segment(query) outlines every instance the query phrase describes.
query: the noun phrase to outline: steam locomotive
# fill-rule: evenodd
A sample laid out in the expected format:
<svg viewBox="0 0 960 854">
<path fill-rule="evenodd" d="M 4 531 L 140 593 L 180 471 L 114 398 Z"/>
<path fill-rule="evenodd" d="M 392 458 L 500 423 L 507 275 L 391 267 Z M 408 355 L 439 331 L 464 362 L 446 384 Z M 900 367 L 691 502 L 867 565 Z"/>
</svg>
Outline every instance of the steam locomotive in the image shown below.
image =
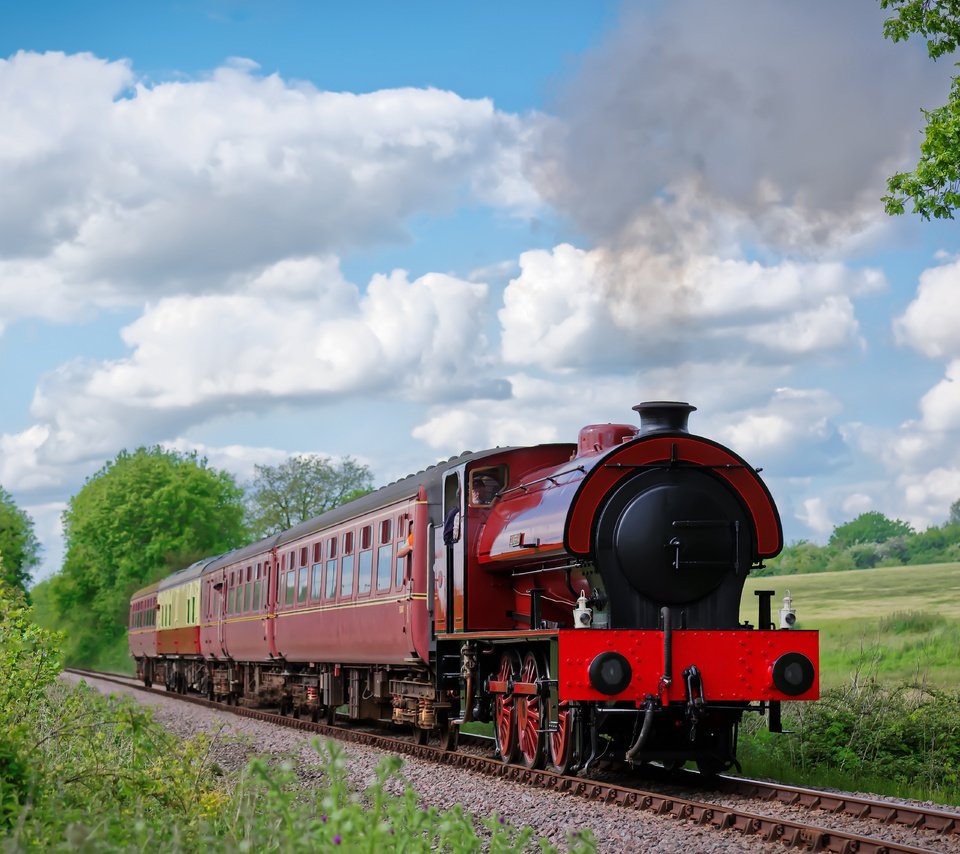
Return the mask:
<svg viewBox="0 0 960 854">
<path fill-rule="evenodd" d="M 128 641 L 141 680 L 234 703 L 278 706 L 283 713 L 332 721 L 339 709 L 350 719 L 390 720 L 453 749 L 462 723 L 491 722 L 502 761 L 585 774 L 602 758 L 677 766 L 689 761 L 712 773 L 734 765 L 738 727 L 745 712 L 767 713 L 771 730 L 780 731 L 780 702 L 818 698 L 818 633 L 776 630 L 771 620 L 771 591 L 758 591 L 757 626 L 740 622 L 741 597 L 748 573 L 783 548 L 779 511 L 756 470 L 722 444 L 689 433 L 686 422 L 695 407 L 679 402 L 646 402 L 635 407 L 641 424 L 593 424 L 581 429 L 577 443 L 498 448 L 452 458 L 252 545 L 196 563 L 132 595 Z"/>
</svg>

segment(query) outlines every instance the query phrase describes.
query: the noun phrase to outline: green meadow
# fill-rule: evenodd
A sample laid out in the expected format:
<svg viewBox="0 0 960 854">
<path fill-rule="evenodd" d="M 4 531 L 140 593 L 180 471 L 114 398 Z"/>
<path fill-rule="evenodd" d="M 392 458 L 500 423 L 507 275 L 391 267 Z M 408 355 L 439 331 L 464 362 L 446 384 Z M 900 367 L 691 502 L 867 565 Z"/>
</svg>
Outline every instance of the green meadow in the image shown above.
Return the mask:
<svg viewBox="0 0 960 854">
<path fill-rule="evenodd" d="M 797 615 L 797 628 L 820 630 L 821 684 L 823 688 L 846 684 L 858 674 L 873 677 L 887 684 L 918 683 L 951 689 L 960 684 L 960 562 L 912 566 L 888 567 L 836 572 L 750 578 L 746 583 L 740 618 L 757 624 L 757 599 L 754 590 L 776 590 L 772 605 L 772 618 L 776 624 L 783 597 L 789 589 Z"/>
</svg>

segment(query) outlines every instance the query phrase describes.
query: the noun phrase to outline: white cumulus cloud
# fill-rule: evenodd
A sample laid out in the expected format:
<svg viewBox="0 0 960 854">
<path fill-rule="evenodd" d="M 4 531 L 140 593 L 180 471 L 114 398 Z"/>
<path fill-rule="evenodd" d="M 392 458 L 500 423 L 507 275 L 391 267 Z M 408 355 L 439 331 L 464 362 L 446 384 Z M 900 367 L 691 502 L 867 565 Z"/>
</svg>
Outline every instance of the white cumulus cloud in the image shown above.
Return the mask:
<svg viewBox="0 0 960 854">
<path fill-rule="evenodd" d="M 611 288 L 606 250 L 581 250 L 564 243 L 551 251 L 537 250 L 522 254 L 520 275 L 511 280 L 504 293 L 504 306 L 500 313 L 503 358 L 508 362 L 561 370 L 577 367 L 669 362 L 699 358 L 792 362 L 797 358 L 864 346 L 850 295 L 868 294 L 885 286 L 883 275 L 874 270 L 853 270 L 835 262 L 811 263 L 785 262 L 773 265 L 701 255 L 664 268 L 663 259 L 638 251 L 629 253 L 631 288 Z"/>
<path fill-rule="evenodd" d="M 111 454 L 121 446 L 161 440 L 220 412 L 256 410 L 275 402 L 322 402 L 373 392 L 443 400 L 469 394 L 503 396 L 505 383 L 488 379 L 478 386 L 479 367 L 488 357 L 486 344 L 475 323 L 485 310 L 487 286 L 435 273 L 412 280 L 402 271 L 375 276 L 364 293 L 344 279 L 331 259 L 301 259 L 296 263 L 284 262 L 280 271 L 266 271 L 236 293 L 167 297 L 151 306 L 121 333 L 131 352 L 128 357 L 97 363 L 71 362 L 46 377 L 35 394 L 31 412 L 38 424 L 30 433 L 4 438 L 12 446 L 28 444 L 38 461 L 59 462 Z M 282 272 L 289 272 L 296 282 L 264 294 L 264 285 Z"/>
<path fill-rule="evenodd" d="M 960 357 L 960 300 L 956 297 L 960 289 L 960 259 L 936 267 L 928 269 L 921 274 L 916 296 L 901 316 L 894 321 L 894 329 L 898 343 L 911 347 L 926 356 L 933 358 Z"/>
<path fill-rule="evenodd" d="M 20 52 L 0 64 L 0 288 L 0 325 L 28 315 L 63 321 L 92 306 L 130 304 L 163 294 L 223 292 L 238 275 L 247 277 L 289 258 L 324 255 L 408 238 L 407 220 L 415 214 L 448 212 L 466 200 L 526 216 L 538 208 L 539 198 L 522 171 L 522 155 L 536 138 L 538 119 L 499 112 L 488 99 L 466 99 L 446 90 L 405 88 L 361 94 L 325 92 L 308 83 L 259 74 L 252 62 L 237 62 L 218 68 L 205 78 L 150 84 L 138 79 L 128 62 L 108 62 L 91 55 Z"/>
</svg>

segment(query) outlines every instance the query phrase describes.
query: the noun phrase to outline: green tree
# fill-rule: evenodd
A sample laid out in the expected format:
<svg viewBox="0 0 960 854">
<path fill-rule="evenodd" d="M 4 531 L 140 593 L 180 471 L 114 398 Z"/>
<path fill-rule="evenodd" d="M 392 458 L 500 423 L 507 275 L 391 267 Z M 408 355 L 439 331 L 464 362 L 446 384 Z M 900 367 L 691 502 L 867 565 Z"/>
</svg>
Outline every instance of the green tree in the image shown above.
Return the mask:
<svg viewBox="0 0 960 854">
<path fill-rule="evenodd" d="M 255 466 L 255 478 L 248 488 L 248 517 L 251 530 L 259 537 L 277 533 L 371 491 L 372 476 L 369 468 L 348 456 L 335 464 L 331 459 L 316 455 L 296 455 L 277 466 Z"/>
<path fill-rule="evenodd" d="M 30 569 L 38 563 L 40 547 L 34 533 L 33 522 L 29 515 L 18 507 L 8 492 L 0 486 L 0 553 L 3 557 L 3 568 L 0 572 L 0 578 L 11 586 L 25 590 L 30 577 Z"/>
<path fill-rule="evenodd" d="M 954 75 L 946 104 L 933 110 L 923 110 L 926 121 L 925 137 L 921 145 L 921 157 L 913 172 L 896 173 L 888 181 L 889 195 L 883 197 L 886 213 L 893 215 L 904 213 L 906 202 L 913 202 L 913 211 L 925 218 L 951 218 L 960 203 L 960 77 Z M 884 22 L 884 36 L 898 42 L 916 34 L 926 39 L 929 56 L 935 60 L 956 50 L 960 36 L 960 0 L 880 0 L 881 8 L 894 10 L 896 14 Z"/>
<path fill-rule="evenodd" d="M 960 498 L 951 504 L 949 512 L 949 516 L 945 526 L 960 525 Z"/>
<path fill-rule="evenodd" d="M 853 520 L 835 528 L 828 544 L 842 549 L 855 545 L 869 543 L 883 543 L 895 537 L 911 536 L 914 532 L 909 524 L 898 519 L 891 520 L 878 511 L 872 511 L 861 514 Z"/>
<path fill-rule="evenodd" d="M 237 547 L 248 540 L 243 521 L 242 492 L 231 475 L 211 469 L 195 454 L 183 454 L 155 447 L 122 452 L 86 482 L 71 500 L 63 518 L 66 550 L 62 572 L 52 580 L 52 593 L 68 636 L 67 656 L 71 661 L 88 662 L 125 632 L 128 597 L 134 590 L 200 558 Z"/>
</svg>

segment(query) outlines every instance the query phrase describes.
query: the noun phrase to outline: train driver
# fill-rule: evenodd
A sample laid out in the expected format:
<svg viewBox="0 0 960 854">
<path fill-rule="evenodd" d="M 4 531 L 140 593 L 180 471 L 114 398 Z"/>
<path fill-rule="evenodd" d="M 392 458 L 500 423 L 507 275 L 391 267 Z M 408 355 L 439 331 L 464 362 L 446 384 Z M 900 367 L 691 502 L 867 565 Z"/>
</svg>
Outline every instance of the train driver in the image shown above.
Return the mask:
<svg viewBox="0 0 960 854">
<path fill-rule="evenodd" d="M 490 505 L 501 487 L 498 479 L 489 473 L 475 473 L 471 479 L 470 488 L 470 503 L 474 505 Z"/>
</svg>

